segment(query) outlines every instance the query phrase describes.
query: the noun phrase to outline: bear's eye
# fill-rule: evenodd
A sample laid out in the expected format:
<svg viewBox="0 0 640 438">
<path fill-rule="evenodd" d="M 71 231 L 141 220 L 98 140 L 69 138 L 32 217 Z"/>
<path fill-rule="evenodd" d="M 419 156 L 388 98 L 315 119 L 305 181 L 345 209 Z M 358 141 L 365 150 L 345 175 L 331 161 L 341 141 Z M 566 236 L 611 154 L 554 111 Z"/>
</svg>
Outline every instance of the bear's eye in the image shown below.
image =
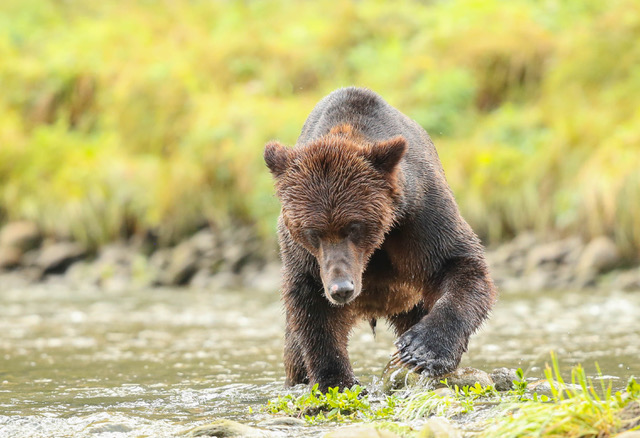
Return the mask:
<svg viewBox="0 0 640 438">
<path fill-rule="evenodd" d="M 353 222 L 345 227 L 343 230 L 343 234 L 345 238 L 348 238 L 353 240 L 357 240 L 361 238 L 364 231 L 364 224 L 357 222 Z"/>
<path fill-rule="evenodd" d="M 314 229 L 305 229 L 302 233 L 305 239 L 309 244 L 315 248 L 318 248 L 320 245 L 320 233 L 318 230 Z"/>
</svg>

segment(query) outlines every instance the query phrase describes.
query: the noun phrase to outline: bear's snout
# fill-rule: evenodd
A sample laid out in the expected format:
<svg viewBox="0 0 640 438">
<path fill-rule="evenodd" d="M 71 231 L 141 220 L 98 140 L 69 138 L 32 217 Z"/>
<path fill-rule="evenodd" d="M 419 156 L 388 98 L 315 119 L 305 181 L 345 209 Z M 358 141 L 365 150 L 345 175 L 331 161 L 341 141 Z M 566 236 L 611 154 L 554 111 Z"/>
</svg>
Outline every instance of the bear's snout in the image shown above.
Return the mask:
<svg viewBox="0 0 640 438">
<path fill-rule="evenodd" d="M 334 304 L 341 305 L 345 305 L 352 301 L 359 295 L 361 282 L 362 268 L 361 258 L 353 245 L 347 240 L 336 241 L 338 242 L 321 241 L 318 259 L 320 266 L 320 272 L 325 291 L 325 295 L 328 300 Z"/>
<path fill-rule="evenodd" d="M 355 287 L 353 281 L 348 280 L 344 280 L 331 284 L 329 287 L 329 294 L 332 300 L 339 304 L 345 304 L 350 301 L 350 300 L 354 294 Z"/>
</svg>

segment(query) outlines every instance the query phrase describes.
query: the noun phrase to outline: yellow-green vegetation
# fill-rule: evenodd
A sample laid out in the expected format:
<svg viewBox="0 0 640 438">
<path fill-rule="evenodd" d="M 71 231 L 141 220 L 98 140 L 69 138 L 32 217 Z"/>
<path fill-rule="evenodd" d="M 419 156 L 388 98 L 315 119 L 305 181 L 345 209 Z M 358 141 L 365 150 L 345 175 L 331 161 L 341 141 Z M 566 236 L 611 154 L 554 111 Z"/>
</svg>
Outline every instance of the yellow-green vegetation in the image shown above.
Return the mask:
<svg viewBox="0 0 640 438">
<path fill-rule="evenodd" d="M 612 392 L 611 386 L 606 386 L 602 382 L 600 395 L 595 389 L 593 381 L 586 376 L 584 369 L 580 366 L 573 368 L 571 374 L 572 385 L 565 384 L 558 369 L 558 364 L 554 357 L 553 368 L 547 367 L 545 374 L 551 385 L 552 403 L 527 403 L 509 406 L 504 411 L 506 417 L 494 420 L 494 424 L 483 433 L 483 438 L 522 437 L 539 436 L 543 437 L 594 438 L 609 437 L 626 430 L 640 430 L 640 386 L 633 377 L 629 381 L 625 392 Z"/>
<path fill-rule="evenodd" d="M 484 238 L 495 241 L 524 230 L 613 236 L 627 256 L 637 258 L 640 244 L 640 44 L 640 3 L 635 0 L 588 1 L 582 0 L 497 0 L 313 2 L 275 1 L 106 1 L 2 0 L 0 7 L 0 211 L 3 219 L 24 218 L 35 220 L 47 231 L 95 244 L 129 233 L 153 230 L 169 242 L 207 222 L 222 226 L 243 221 L 270 235 L 279 209 L 261 156 L 264 142 L 275 137 L 293 145 L 306 116 L 318 99 L 339 86 L 369 86 L 426 128 L 434 138 L 450 182 L 466 218 Z"/>
<path fill-rule="evenodd" d="M 462 429 L 468 421 L 465 416 L 481 411 L 487 411 L 473 425 L 474 435 L 483 438 L 520 438 L 536 436 L 545 437 L 605 438 L 627 430 L 640 430 L 640 385 L 631 377 L 625 390 L 613 392 L 611 386 L 603 383 L 597 388 L 580 365 L 571 370 L 571 385 L 565 382 L 560 373 L 556 357 L 552 355 L 552 365 L 545 370 L 545 376 L 550 385 L 551 396 L 540 395 L 527 389 L 527 383 L 521 368 L 517 373 L 518 377 L 512 390 L 500 393 L 492 387 L 453 387 L 448 395 L 431 391 L 414 390 L 370 402 L 368 395 L 363 395 L 360 387 L 348 389 L 341 393 L 332 387 L 327 394 L 321 394 L 315 386 L 310 392 L 296 397 L 290 394 L 268 402 L 265 410 L 274 414 L 283 414 L 304 417 L 309 424 L 324 422 L 367 421 L 376 427 L 392 430 L 406 437 L 422 436 L 412 423 L 434 415 L 448 418 L 454 424 L 459 422 Z"/>
<path fill-rule="evenodd" d="M 316 383 L 309 392 L 296 397 L 292 395 L 280 396 L 276 399 L 269 401 L 265 407 L 266 411 L 274 414 L 283 413 L 304 417 L 309 424 L 314 424 L 332 421 L 337 422 L 380 419 L 389 417 L 393 412 L 395 405 L 395 398 L 387 396 L 385 406 L 372 407 L 367 396 L 363 394 L 363 388 L 358 385 L 340 391 L 337 387 L 329 389 L 327 393 L 322 393 Z"/>
</svg>

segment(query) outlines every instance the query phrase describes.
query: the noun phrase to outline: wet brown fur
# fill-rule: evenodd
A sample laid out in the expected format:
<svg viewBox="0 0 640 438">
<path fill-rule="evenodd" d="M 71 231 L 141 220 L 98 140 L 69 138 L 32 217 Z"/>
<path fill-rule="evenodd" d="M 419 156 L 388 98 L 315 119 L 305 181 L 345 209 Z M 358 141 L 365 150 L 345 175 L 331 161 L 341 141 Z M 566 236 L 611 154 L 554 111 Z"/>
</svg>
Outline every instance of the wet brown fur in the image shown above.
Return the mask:
<svg viewBox="0 0 640 438">
<path fill-rule="evenodd" d="M 459 214 L 431 140 L 423 129 L 368 89 L 347 88 L 336 91 L 321 101 L 311 113 L 294 148 L 287 148 L 274 141 L 265 147 L 265 160 L 275 179 L 276 192 L 283 206 L 278 226 L 283 264 L 282 295 L 286 311 L 285 360 L 287 384 L 318 383 L 323 391 L 332 386 L 348 387 L 356 382 L 348 357 L 347 344 L 350 330 L 361 319 L 387 318 L 399 337 L 397 344 L 402 362 L 435 376 L 453 370 L 466 350 L 469 337 L 487 316 L 496 296 L 478 239 Z M 352 301 L 336 306 L 326 288 L 333 271 L 353 279 L 356 287 Z"/>
</svg>

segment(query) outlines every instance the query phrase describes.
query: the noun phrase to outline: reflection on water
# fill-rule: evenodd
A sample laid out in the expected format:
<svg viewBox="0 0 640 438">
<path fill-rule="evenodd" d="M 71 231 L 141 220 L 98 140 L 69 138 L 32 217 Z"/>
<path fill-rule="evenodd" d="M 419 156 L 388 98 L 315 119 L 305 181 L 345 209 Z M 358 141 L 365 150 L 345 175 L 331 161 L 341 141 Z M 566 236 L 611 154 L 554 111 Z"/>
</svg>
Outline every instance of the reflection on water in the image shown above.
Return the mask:
<svg viewBox="0 0 640 438">
<path fill-rule="evenodd" d="M 277 293 L 177 290 L 151 290 L 111 293 L 93 290 L 69 290 L 61 286 L 48 285 L 0 292 L 0 436 L 94 436 L 100 432 L 114 432 L 119 436 L 168 435 L 220 418 L 231 418 L 254 424 L 265 417 L 256 411 L 259 405 L 283 391 L 282 345 L 283 317 Z M 552 349 L 558 353 L 565 369 L 581 361 L 593 374 L 595 360 L 617 386 L 623 386 L 630 374 L 640 375 L 640 294 L 581 292 L 583 293 L 503 295 L 490 322 L 473 338 L 463 364 L 488 370 L 501 366 L 529 370 L 529 375 L 540 375 Z M 375 339 L 365 323 L 353 334 L 350 351 L 356 373 L 364 384 L 370 384 L 381 371 L 393 349 L 391 333 L 381 329 Z M 312 436 L 318 430 L 310 429 L 304 432 Z"/>
</svg>

